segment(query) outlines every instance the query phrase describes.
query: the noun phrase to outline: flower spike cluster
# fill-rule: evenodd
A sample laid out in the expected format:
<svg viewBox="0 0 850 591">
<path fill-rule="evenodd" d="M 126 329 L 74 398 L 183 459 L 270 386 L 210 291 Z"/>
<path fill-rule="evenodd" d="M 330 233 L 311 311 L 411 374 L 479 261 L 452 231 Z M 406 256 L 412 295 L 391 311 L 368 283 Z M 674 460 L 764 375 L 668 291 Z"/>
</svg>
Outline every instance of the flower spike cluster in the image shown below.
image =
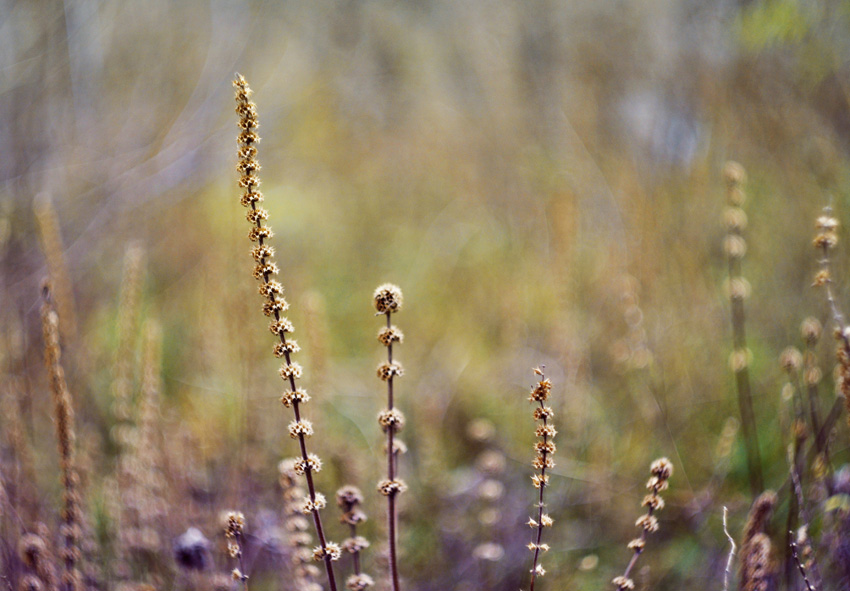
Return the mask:
<svg viewBox="0 0 850 591">
<path fill-rule="evenodd" d="M 657 519 L 654 513 L 664 508 L 664 499 L 658 494 L 668 487 L 668 481 L 673 471 L 673 464 L 666 458 L 661 458 L 654 461 L 650 467 L 651 476 L 646 486 L 650 493 L 643 498 L 642 506 L 647 507 L 647 513 L 638 518 L 635 525 L 641 529 L 641 536 L 630 541 L 627 547 L 633 551 L 632 558 L 628 564 L 623 575 L 614 578 L 612 582 L 616 585 L 617 591 L 632 591 L 635 587 L 635 583 L 629 576 L 640 554 L 644 550 L 648 534 L 656 532 L 659 527 Z"/>
<path fill-rule="evenodd" d="M 400 591 L 397 561 L 396 496 L 407 489 L 407 485 L 397 477 L 397 457 L 405 448 L 403 442 L 395 438 L 396 433 L 400 431 L 404 424 L 404 416 L 399 410 L 394 408 L 394 395 L 393 390 L 394 378 L 403 376 L 404 372 L 403 366 L 397 361 L 393 361 L 393 344 L 403 342 L 403 332 L 391 323 L 391 316 L 402 308 L 403 300 L 402 292 L 398 286 L 389 283 L 378 286 L 373 296 L 373 303 L 378 315 L 386 315 L 386 325 L 378 332 L 378 341 L 387 348 L 387 361 L 380 364 L 377 369 L 377 377 L 387 383 L 387 408 L 378 413 L 378 421 L 387 438 L 386 448 L 387 458 L 387 479 L 378 482 L 378 491 L 388 499 L 388 540 L 390 555 L 390 568 L 393 591 Z"/>
<path fill-rule="evenodd" d="M 244 516 L 241 512 L 233 511 L 228 511 L 223 516 L 223 527 L 227 544 L 227 548 L 229 556 L 238 562 L 238 566 L 232 570 L 232 577 L 234 581 L 239 581 L 243 584 L 243 588 L 247 591 L 247 581 L 249 577 L 245 574 L 242 539 L 244 534 L 245 520 Z"/>
<path fill-rule="evenodd" d="M 309 397 L 305 391 L 297 387 L 295 380 L 302 376 L 302 367 L 292 361 L 291 356 L 299 350 L 297 343 L 286 336 L 294 331 L 293 324 L 281 314 L 288 309 L 288 304 L 282 295 L 283 289 L 281 283 L 274 279 L 279 270 L 273 259 L 274 249 L 265 242 L 273 236 L 271 229 L 262 223 L 269 218 L 268 211 L 262 208 L 263 196 L 259 190 L 260 182 L 258 174 L 260 166 L 256 158 L 260 138 L 256 131 L 259 125 L 257 115 L 256 106 L 250 99 L 252 92 L 243 76 L 238 74 L 233 84 L 236 90 L 236 111 L 239 116 L 238 153 L 237 170 L 240 174 L 239 185 L 243 190 L 240 202 L 247 210 L 246 220 L 252 225 L 247 237 L 254 243 L 251 253 L 255 263 L 253 275 L 259 282 L 259 293 L 264 299 L 262 311 L 270 319 L 269 330 L 278 339 L 273 348 L 274 355 L 283 360 L 279 372 L 286 385 L 281 400 L 284 406 L 293 408 L 294 420 L 289 427 L 290 437 L 298 440 L 301 456 L 294 468 L 295 473 L 305 475 L 309 494 L 304 508 L 312 514 L 319 542 L 314 558 L 324 561 L 331 591 L 337 591 L 332 562 L 340 556 L 339 546 L 326 540 L 319 511 L 324 504 L 324 497 L 316 493 L 312 475 L 321 469 L 321 462 L 318 457 L 307 452 L 306 440 L 313 432 L 312 424 L 302 418 L 300 405 L 308 401 Z"/>
<path fill-rule="evenodd" d="M 374 585 L 374 580 L 367 574 L 361 571 L 360 552 L 371 545 L 367 539 L 357 534 L 357 525 L 367 520 L 366 514 L 359 507 L 363 501 L 362 493 L 358 488 L 349 485 L 339 489 L 336 494 L 336 501 L 342 512 L 341 522 L 348 525 L 350 529 L 350 536 L 341 544 L 341 548 L 352 555 L 354 573 L 347 578 L 346 587 L 351 591 L 362 591 Z"/>
<path fill-rule="evenodd" d="M 545 377 L 544 366 L 533 370 L 540 379 L 532 389 L 529 398 L 530 403 L 538 405 L 534 408 L 533 419 L 539 423 L 536 428 L 536 435 L 538 439 L 534 446 L 536 454 L 531 466 L 537 471 L 531 478 L 534 486 L 538 490 L 537 518 L 529 518 L 527 523 L 536 533 L 534 540 L 526 545 L 533 554 L 533 562 L 531 573 L 530 591 L 533 591 L 536 577 L 545 575 L 545 570 L 539 562 L 540 553 L 549 551 L 549 545 L 541 542 L 543 529 L 552 526 L 554 521 L 549 515 L 545 513 L 544 490 L 549 483 L 549 476 L 545 471 L 555 466 L 552 456 L 556 449 L 553 440 L 557 432 L 552 424 L 554 413 L 552 408 L 543 404 L 548 400 L 552 385 L 550 380 Z"/>
</svg>

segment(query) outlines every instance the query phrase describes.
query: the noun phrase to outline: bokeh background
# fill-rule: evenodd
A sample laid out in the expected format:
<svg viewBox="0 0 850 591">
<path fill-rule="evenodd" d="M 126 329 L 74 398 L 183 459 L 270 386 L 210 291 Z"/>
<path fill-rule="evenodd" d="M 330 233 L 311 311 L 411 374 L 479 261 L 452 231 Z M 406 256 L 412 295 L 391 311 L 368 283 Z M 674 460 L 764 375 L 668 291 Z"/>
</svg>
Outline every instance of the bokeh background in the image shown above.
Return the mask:
<svg viewBox="0 0 850 591">
<path fill-rule="evenodd" d="M 232 507 L 245 511 L 252 540 L 252 586 L 276 590 L 285 576 L 265 533 L 279 524 L 278 461 L 297 452 L 286 431 L 290 411 L 279 407 L 281 385 L 256 290 L 237 182 L 232 80 L 237 71 L 251 83 L 259 111 L 263 192 L 298 340 L 317 434 L 310 443 L 327 462 L 317 484 L 328 495 L 345 482 L 366 490 L 368 570 L 380 579 L 384 507 L 374 488 L 384 462 L 375 414 L 385 402 L 374 368 L 383 355 L 370 295 L 385 280 L 402 286 L 406 305 L 395 321 L 405 331 L 397 404 L 408 417 L 402 474 L 410 486 L 401 513 L 402 574 L 409 589 L 514 589 L 527 583 L 533 430 L 527 392 L 541 363 L 554 383 L 558 452 L 548 500 L 554 518 L 541 588 L 603 589 L 625 568 L 651 460 L 666 455 L 676 465 L 661 522 L 634 574 L 641 589 L 720 588 L 728 547 L 720 518 L 727 505 L 730 531 L 738 538 L 752 500 L 729 356 L 732 348 L 723 250 L 724 162 L 732 158 L 746 167 L 747 252 L 742 269 L 753 290 L 746 304 L 753 390 L 766 485 L 778 489 L 786 482 L 791 406 L 778 356 L 789 344 L 801 347 L 800 322 L 813 315 L 828 327 L 818 352 L 824 375 L 819 399 L 824 415 L 836 399 L 830 375 L 835 356 L 823 294 L 810 288 L 818 257 L 811 245 L 814 220 L 826 204 L 846 218 L 850 137 L 850 4 L 844 0 L 694 1 L 317 0 L 310 1 L 0 1 L 0 304 L 3 397 L 19 411 L 34 481 L 6 482 L 35 505 L 4 521 L 3 554 L 11 566 L 17 537 L 37 520 L 56 525 L 60 492 L 38 313 L 50 237 L 67 272 L 65 365 L 75 402 L 88 510 L 109 582 L 119 520 L 110 511 L 109 490 L 118 457 L 112 396 L 119 336 L 123 261 L 128 247 L 144 249 L 141 318 L 159 320 L 163 337 L 160 431 L 169 516 L 162 528 L 158 589 L 184 586 L 171 557 L 172 539 L 192 525 L 214 541 L 215 570 L 228 571 L 217 514 Z M 842 417 L 832 439 L 835 469 L 847 461 L 848 430 Z M 19 465 L 6 412 L 2 470 Z M 846 256 L 836 254 L 836 291 L 846 303 Z M 325 511 L 333 540 L 345 536 L 331 507 Z M 142 352 L 140 327 L 131 349 L 134 368 Z M 785 518 L 780 509 L 772 531 L 781 538 Z"/>
</svg>

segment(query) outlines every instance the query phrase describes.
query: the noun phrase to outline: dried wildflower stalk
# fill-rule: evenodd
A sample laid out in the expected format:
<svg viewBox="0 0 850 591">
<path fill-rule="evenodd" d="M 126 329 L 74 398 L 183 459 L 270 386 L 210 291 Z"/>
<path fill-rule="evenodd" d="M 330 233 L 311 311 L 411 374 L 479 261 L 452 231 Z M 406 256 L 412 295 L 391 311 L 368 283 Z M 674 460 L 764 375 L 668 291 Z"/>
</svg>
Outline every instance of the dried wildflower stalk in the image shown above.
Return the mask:
<svg viewBox="0 0 850 591">
<path fill-rule="evenodd" d="M 52 286 L 55 305 L 62 319 L 61 334 L 68 341 L 73 341 L 76 336 L 76 327 L 75 304 L 72 285 L 69 275 L 60 228 L 58 216 L 51 199 L 45 192 L 36 197 L 34 204 L 34 210 L 39 227 L 43 251 L 46 259 L 48 272 Z"/>
<path fill-rule="evenodd" d="M 817 455 L 814 464 L 814 473 L 816 478 L 824 481 L 828 494 L 831 495 L 833 491 L 832 477 L 832 466 L 828 446 L 828 433 L 822 429 L 823 422 L 820 415 L 819 390 L 819 385 L 822 379 L 822 372 L 818 364 L 816 349 L 822 334 L 822 325 L 815 317 L 808 317 L 801 323 L 801 333 L 806 345 L 803 355 L 803 380 L 805 384 L 809 407 L 809 414 L 811 429 L 815 436 L 814 443 Z"/>
<path fill-rule="evenodd" d="M 288 309 L 288 304 L 282 296 L 283 288 L 279 282 L 270 278 L 278 273 L 278 266 L 273 262 L 274 249 L 265 242 L 273 236 L 271 229 L 262 222 L 268 218 L 268 212 L 258 205 L 264 200 L 259 190 L 260 180 L 256 173 L 261 169 L 256 157 L 259 137 L 256 131 L 258 124 L 256 105 L 249 100 L 252 92 L 243 76 L 238 75 L 234 81 L 240 132 L 237 137 L 239 162 L 236 169 L 240 173 L 239 186 L 244 190 L 240 202 L 248 209 L 247 220 L 252 225 L 248 238 L 256 244 L 250 251 L 255 261 L 254 276 L 260 283 L 259 292 L 264 297 L 263 312 L 267 317 L 274 317 L 268 328 L 280 341 L 273 346 L 274 356 L 285 359 L 279 370 L 281 377 L 288 386 L 281 399 L 285 407 L 293 409 L 295 420 L 289 424 L 289 435 L 298 440 L 301 458 L 294 463 L 294 471 L 306 477 L 309 496 L 305 503 L 305 512 L 312 513 L 319 543 L 314 552 L 315 559 L 324 561 L 331 591 L 336 591 L 336 584 L 332 562 L 340 557 L 339 546 L 326 540 L 319 510 L 326 505 L 325 497 L 316 492 L 312 474 L 321 470 L 321 460 L 314 454 L 308 454 L 305 439 L 313 434 L 312 422 L 302 418 L 300 405 L 308 402 L 309 396 L 304 389 L 296 387 L 296 380 L 302 376 L 302 367 L 292 361 L 291 356 L 300 349 L 294 340 L 287 340 L 286 334 L 294 331 L 292 323 L 280 314 Z"/>
<path fill-rule="evenodd" d="M 807 588 L 807 591 L 814 591 L 819 587 L 815 587 L 809 579 L 806 566 L 801 559 L 798 547 L 801 541 L 800 538 L 801 536 L 805 542 L 808 538 L 805 527 L 801 527 L 798 533 L 799 535 L 795 541 L 793 531 L 789 531 L 790 547 L 794 562 L 799 570 Z"/>
<path fill-rule="evenodd" d="M 775 564 L 772 558 L 772 549 L 770 540 L 764 531 L 771 514 L 777 503 L 777 494 L 773 491 L 768 489 L 757 498 L 752 507 L 745 525 L 741 547 L 740 591 L 762 591 L 769 589 L 775 574 Z"/>
<path fill-rule="evenodd" d="M 378 482 L 378 491 L 388 498 L 388 529 L 389 563 L 393 591 L 400 590 L 397 553 L 397 535 L 396 496 L 407 489 L 406 483 L 397 477 L 397 457 L 404 448 L 402 442 L 395 440 L 395 435 L 404 426 L 404 416 L 399 410 L 394 408 L 394 378 L 403 376 L 403 367 L 399 362 L 393 360 L 393 344 L 403 342 L 403 332 L 392 324 L 390 317 L 401 309 L 403 301 L 402 291 L 397 286 L 388 283 L 377 287 L 373 297 L 373 302 L 378 314 L 385 314 L 387 324 L 378 332 L 378 339 L 387 349 L 387 362 L 380 364 L 377 369 L 378 378 L 387 383 L 387 408 L 379 413 L 378 422 L 387 436 L 386 448 L 387 458 L 387 479 Z"/>
<path fill-rule="evenodd" d="M 283 521 L 285 530 L 287 534 L 287 541 L 290 551 L 289 555 L 292 567 L 292 591 L 321 591 L 322 587 L 314 581 L 319 576 L 319 570 L 312 562 L 313 553 L 311 548 L 312 536 L 308 533 L 309 523 L 303 512 L 305 493 L 298 483 L 299 477 L 294 468 L 296 460 L 288 459 L 280 462 L 279 467 L 280 477 L 279 481 L 283 491 Z"/>
<path fill-rule="evenodd" d="M 71 396 L 67 386 L 61 360 L 59 318 L 53 306 L 49 284 L 45 284 L 43 291 L 43 302 L 41 308 L 41 315 L 45 349 L 45 358 L 53 400 L 63 491 L 62 523 L 60 530 L 63 546 L 61 550 L 61 556 L 64 566 L 60 591 L 78 591 L 81 587 L 80 575 L 77 566 L 80 559 L 80 550 L 79 546 L 82 524 L 81 502 L 79 494 L 79 481 L 75 460 L 75 444 L 74 413 Z"/>
<path fill-rule="evenodd" d="M 661 458 L 654 461 L 650 467 L 651 476 L 647 484 L 647 489 L 651 492 L 643 498 L 642 506 L 647 507 L 647 513 L 639 518 L 636 522 L 636 526 L 641 528 L 641 536 L 629 542 L 628 547 L 633 550 L 633 554 L 623 574 L 614 578 L 612 582 L 616 585 L 617 591 L 633 590 L 635 586 L 634 582 L 629 576 L 640 555 L 644 550 L 648 534 L 656 532 L 659 526 L 654 513 L 664 508 L 664 502 L 659 493 L 668 487 L 668 481 L 673 471 L 673 464 L 666 458 Z"/>
<path fill-rule="evenodd" d="M 162 549 L 160 531 L 167 511 L 163 499 L 165 486 L 160 468 L 162 455 L 157 435 L 159 430 L 160 364 L 161 337 L 158 325 L 154 322 L 148 322 L 145 327 L 143 353 L 141 396 L 137 409 L 135 426 L 130 428 L 125 452 L 122 459 L 122 495 L 121 528 L 119 533 L 120 547 L 125 559 L 135 565 L 138 572 L 150 574 L 156 571 L 160 562 L 157 558 Z"/>
<path fill-rule="evenodd" d="M 371 576 L 362 572 L 360 561 L 360 552 L 371 544 L 367 539 L 357 534 L 357 525 L 366 521 L 366 515 L 359 507 L 363 500 L 362 492 L 354 486 L 344 486 L 336 492 L 336 501 L 342 512 L 341 522 L 348 525 L 350 530 L 350 537 L 341 544 L 342 549 L 352 554 L 353 569 L 354 573 L 346 581 L 346 587 L 352 591 L 362 591 L 375 584 Z"/>
<path fill-rule="evenodd" d="M 813 242 L 815 248 L 821 252 L 822 256 L 819 262 L 820 270 L 815 274 L 814 286 L 823 287 L 833 320 L 836 325 L 835 336 L 839 343 L 837 354 L 839 366 L 839 388 L 845 399 L 845 405 L 848 411 L 848 423 L 850 423 L 850 330 L 845 321 L 844 316 L 838 307 L 832 289 L 832 282 L 830 252 L 837 244 L 838 240 L 837 230 L 839 225 L 838 220 L 833 216 L 831 207 L 825 207 L 822 215 L 816 221 L 817 234 Z"/>
<path fill-rule="evenodd" d="M 248 576 L 245 572 L 243 549 L 243 539 L 245 523 L 244 515 L 240 512 L 234 511 L 228 511 L 224 517 L 223 523 L 225 536 L 227 543 L 227 549 L 229 556 L 237 561 L 238 566 L 231 571 L 233 580 L 241 582 L 244 590 L 248 591 Z"/>
<path fill-rule="evenodd" d="M 726 185 L 727 206 L 724 211 L 723 218 L 727 231 L 723 245 L 728 261 L 728 294 L 730 299 L 734 349 L 730 358 L 730 366 L 735 374 L 742 429 L 745 443 L 751 491 L 754 496 L 763 490 L 763 481 L 761 463 L 748 369 L 750 352 L 747 347 L 745 325 L 744 299 L 749 295 L 750 289 L 748 282 L 743 278 L 741 261 L 746 252 L 746 242 L 742 235 L 747 223 L 747 217 L 742 208 L 745 198 L 745 194 L 742 187 L 746 176 L 742 165 L 729 161 L 724 167 L 723 174 Z"/>
<path fill-rule="evenodd" d="M 536 435 L 538 439 L 534 447 L 536 454 L 532 465 L 538 472 L 531 477 L 534 487 L 538 490 L 537 513 L 537 518 L 529 518 L 528 525 L 536 531 L 534 539 L 527 546 L 533 554 L 533 560 L 531 572 L 530 591 L 533 591 L 536 577 L 545 575 L 545 570 L 539 560 L 541 551 L 546 552 L 550 549 L 548 544 L 542 543 L 542 537 L 543 529 L 552 526 L 555 521 L 545 512 L 544 491 L 549 482 L 549 476 L 546 472 L 547 468 L 553 468 L 555 464 L 552 458 L 556 448 L 552 441 L 557 433 L 550 421 L 554 416 L 553 409 L 544 404 L 548 399 L 551 392 L 551 381 L 546 378 L 542 367 L 532 370 L 540 378 L 537 384 L 533 387 L 529 396 L 529 401 L 537 406 L 533 413 L 534 420 L 541 422 L 536 428 Z"/>
</svg>

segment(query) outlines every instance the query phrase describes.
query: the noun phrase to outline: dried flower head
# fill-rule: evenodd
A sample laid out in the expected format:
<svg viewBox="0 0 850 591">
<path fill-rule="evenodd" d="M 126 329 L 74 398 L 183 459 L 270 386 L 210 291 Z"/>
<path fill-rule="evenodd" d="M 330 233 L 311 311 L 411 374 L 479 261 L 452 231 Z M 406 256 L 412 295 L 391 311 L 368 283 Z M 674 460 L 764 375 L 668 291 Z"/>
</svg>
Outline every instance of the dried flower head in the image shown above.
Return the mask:
<svg viewBox="0 0 850 591">
<path fill-rule="evenodd" d="M 393 343 L 399 343 L 403 342 L 404 335 L 398 327 L 394 326 L 387 327 L 382 327 L 378 333 L 378 340 L 385 346 L 389 346 Z"/>
<path fill-rule="evenodd" d="M 317 561 L 325 560 L 327 557 L 332 561 L 338 560 L 341 556 L 341 550 L 338 544 L 329 541 L 324 548 L 320 546 L 315 547 L 313 551 L 313 559 Z"/>
<path fill-rule="evenodd" d="M 362 503 L 363 501 L 363 495 L 359 488 L 351 485 L 346 485 L 339 489 L 336 494 L 336 501 L 338 506 L 344 509 L 349 510 L 353 507 Z"/>
<path fill-rule="evenodd" d="M 378 421 L 382 429 L 386 433 L 390 428 L 395 432 L 401 431 L 405 423 L 405 418 L 402 412 L 397 409 L 383 409 L 378 415 Z"/>
<path fill-rule="evenodd" d="M 387 381 L 396 376 L 401 377 L 404 375 L 404 370 L 402 365 L 399 362 L 396 361 L 392 362 L 382 362 L 377 368 L 377 375 L 382 381 Z"/>
<path fill-rule="evenodd" d="M 346 582 L 346 588 L 352 591 L 362 591 L 374 585 L 374 580 L 369 575 L 362 573 L 349 576 Z"/>
<path fill-rule="evenodd" d="M 402 293 L 400 288 L 394 284 L 386 283 L 378 287 L 374 293 L 373 299 L 375 308 L 379 314 L 388 314 L 397 312 L 401 309 L 403 301 Z"/>
<path fill-rule="evenodd" d="M 391 480 L 387 479 L 378 483 L 378 491 L 385 496 L 394 496 L 407 490 L 407 485 L 402 480 L 398 479 Z"/>
<path fill-rule="evenodd" d="M 234 538 L 242 535 L 245 527 L 245 519 L 243 513 L 236 511 L 229 511 L 224 514 L 223 523 L 226 538 Z"/>
</svg>

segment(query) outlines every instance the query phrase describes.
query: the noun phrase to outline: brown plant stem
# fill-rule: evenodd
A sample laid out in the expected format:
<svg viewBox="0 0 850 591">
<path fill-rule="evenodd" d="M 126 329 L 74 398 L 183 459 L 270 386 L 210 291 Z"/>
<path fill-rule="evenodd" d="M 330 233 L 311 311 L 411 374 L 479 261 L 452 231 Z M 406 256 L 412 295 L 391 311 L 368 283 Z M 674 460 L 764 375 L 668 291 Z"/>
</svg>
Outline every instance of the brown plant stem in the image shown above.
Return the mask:
<svg viewBox="0 0 850 591">
<path fill-rule="evenodd" d="M 390 558 L 389 564 L 393 591 L 400 591 L 397 552 L 396 509 L 396 497 L 397 493 L 394 489 L 388 496 L 388 539 Z M 387 447 L 388 479 L 394 482 L 396 475 L 396 455 L 394 451 L 394 436 L 395 428 L 387 428 Z M 393 375 L 387 381 L 388 410 L 392 411 L 394 407 Z M 387 347 L 388 363 L 393 364 L 392 354 L 393 350 L 391 341 Z M 387 310 L 386 315 L 387 328 L 391 329 L 391 311 Z"/>
</svg>

